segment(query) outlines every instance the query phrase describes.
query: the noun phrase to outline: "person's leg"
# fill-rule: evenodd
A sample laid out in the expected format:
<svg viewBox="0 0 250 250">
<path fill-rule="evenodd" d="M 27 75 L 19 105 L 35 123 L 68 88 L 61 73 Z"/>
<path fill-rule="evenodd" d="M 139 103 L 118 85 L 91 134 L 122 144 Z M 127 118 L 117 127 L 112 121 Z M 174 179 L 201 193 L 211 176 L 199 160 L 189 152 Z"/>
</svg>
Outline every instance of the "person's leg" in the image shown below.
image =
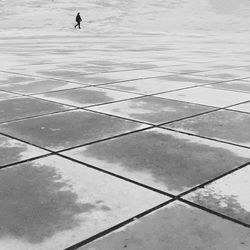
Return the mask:
<svg viewBox="0 0 250 250">
<path fill-rule="evenodd" d="M 81 29 L 80 25 L 80 21 L 78 24 L 79 28 L 80 29 Z"/>
</svg>

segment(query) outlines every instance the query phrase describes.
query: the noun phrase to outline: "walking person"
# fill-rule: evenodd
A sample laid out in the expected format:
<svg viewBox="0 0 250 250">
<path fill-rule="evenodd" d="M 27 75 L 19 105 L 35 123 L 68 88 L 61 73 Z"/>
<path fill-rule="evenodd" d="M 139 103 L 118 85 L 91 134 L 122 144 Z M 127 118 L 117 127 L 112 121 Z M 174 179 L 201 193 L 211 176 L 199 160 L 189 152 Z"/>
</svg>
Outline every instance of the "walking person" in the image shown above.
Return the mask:
<svg viewBox="0 0 250 250">
<path fill-rule="evenodd" d="M 80 24 L 82 21 L 82 17 L 81 19 L 80 13 L 77 13 L 76 20 L 77 23 L 74 27 L 76 28 L 78 25 L 79 29 L 81 29 Z"/>
</svg>

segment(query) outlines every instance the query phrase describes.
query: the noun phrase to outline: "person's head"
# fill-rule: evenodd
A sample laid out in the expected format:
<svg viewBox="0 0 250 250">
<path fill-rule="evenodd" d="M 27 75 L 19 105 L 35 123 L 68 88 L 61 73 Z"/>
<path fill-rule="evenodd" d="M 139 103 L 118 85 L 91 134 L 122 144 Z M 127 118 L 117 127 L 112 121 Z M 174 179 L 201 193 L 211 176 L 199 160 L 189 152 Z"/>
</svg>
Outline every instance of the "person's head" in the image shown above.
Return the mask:
<svg viewBox="0 0 250 250">
<path fill-rule="evenodd" d="M 80 15 L 80 12 L 78 12 L 77 15 Z"/>
</svg>

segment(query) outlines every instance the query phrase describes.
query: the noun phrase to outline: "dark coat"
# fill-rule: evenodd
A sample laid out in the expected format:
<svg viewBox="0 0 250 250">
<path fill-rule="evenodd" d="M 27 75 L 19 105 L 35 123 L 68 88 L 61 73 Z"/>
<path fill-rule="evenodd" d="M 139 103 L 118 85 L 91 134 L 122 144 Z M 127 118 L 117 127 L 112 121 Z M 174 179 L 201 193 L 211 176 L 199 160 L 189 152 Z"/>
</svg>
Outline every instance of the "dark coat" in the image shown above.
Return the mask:
<svg viewBox="0 0 250 250">
<path fill-rule="evenodd" d="M 76 20 L 77 23 L 82 21 L 82 19 L 79 13 L 78 15 L 77 13 Z"/>
</svg>

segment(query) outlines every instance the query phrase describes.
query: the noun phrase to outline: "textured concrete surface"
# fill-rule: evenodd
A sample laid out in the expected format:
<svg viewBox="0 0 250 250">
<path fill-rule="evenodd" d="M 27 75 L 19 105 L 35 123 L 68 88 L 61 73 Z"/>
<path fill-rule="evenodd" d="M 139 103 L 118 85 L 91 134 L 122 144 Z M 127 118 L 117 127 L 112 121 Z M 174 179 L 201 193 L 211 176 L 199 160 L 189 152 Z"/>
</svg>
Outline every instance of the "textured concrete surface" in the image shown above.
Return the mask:
<svg viewBox="0 0 250 250">
<path fill-rule="evenodd" d="M 80 31 L 72 30 L 57 33 L 23 29 L 22 35 L 7 30 L 0 39 L 0 250 L 57 250 L 61 249 L 108 250 L 175 250 L 186 249 L 223 250 L 250 249 L 249 193 L 250 153 L 250 91 L 249 37 L 239 32 L 238 35 L 190 33 L 119 32 L 110 34 L 94 33 L 86 28 Z"/>
</svg>

